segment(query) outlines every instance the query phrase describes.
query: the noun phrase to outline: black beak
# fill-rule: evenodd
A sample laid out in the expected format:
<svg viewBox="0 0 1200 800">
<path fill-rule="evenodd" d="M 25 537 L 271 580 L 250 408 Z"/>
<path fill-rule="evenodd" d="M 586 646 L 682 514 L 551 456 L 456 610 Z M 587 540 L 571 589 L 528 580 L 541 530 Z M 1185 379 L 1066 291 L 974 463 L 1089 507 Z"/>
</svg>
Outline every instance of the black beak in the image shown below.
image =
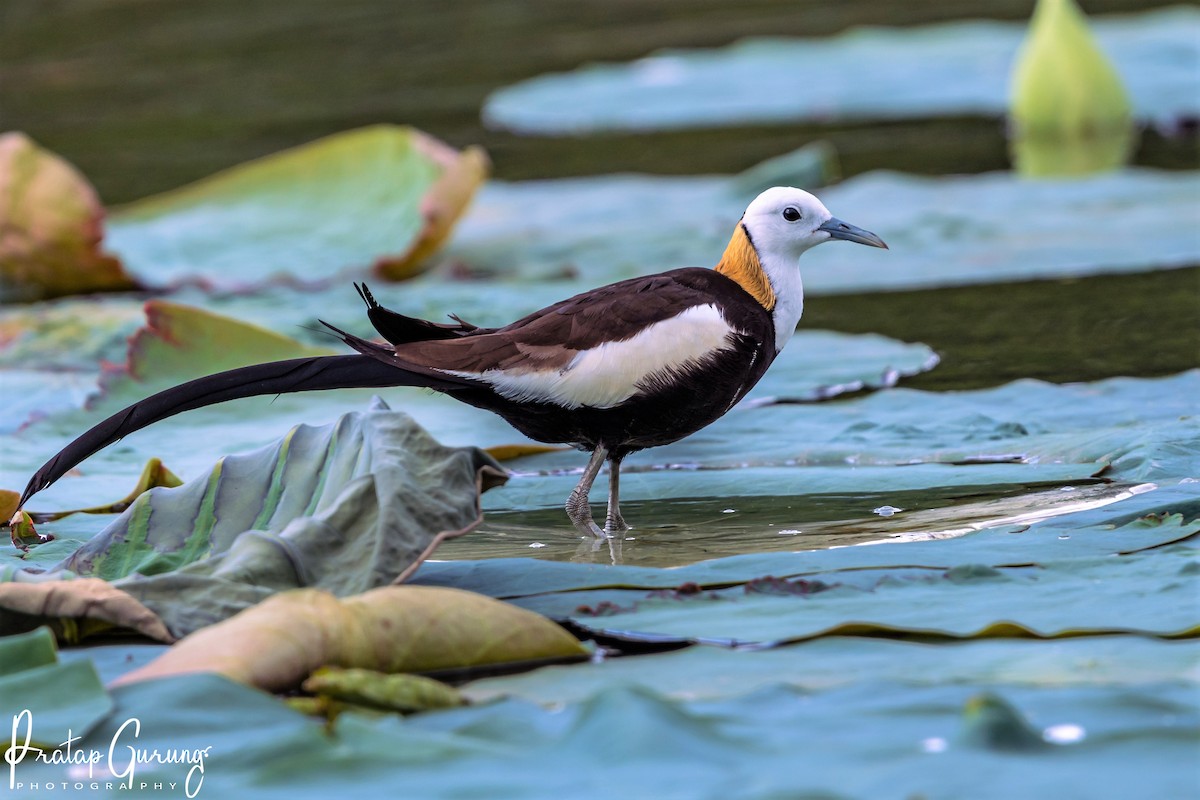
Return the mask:
<svg viewBox="0 0 1200 800">
<path fill-rule="evenodd" d="M 849 241 L 879 248 L 888 249 L 886 243 L 878 236 L 871 232 L 842 221 L 836 218 L 831 218 L 817 229 L 822 230 L 830 234 L 830 238 Z"/>
</svg>

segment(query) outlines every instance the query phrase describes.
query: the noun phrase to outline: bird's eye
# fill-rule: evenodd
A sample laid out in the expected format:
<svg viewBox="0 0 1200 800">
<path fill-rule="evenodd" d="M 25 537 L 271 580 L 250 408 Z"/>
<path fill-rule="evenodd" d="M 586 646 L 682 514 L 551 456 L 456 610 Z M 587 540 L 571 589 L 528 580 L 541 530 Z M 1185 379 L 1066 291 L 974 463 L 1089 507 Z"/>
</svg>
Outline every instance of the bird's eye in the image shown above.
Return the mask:
<svg viewBox="0 0 1200 800">
<path fill-rule="evenodd" d="M 782 215 L 784 219 L 790 222 L 795 222 L 801 218 L 801 213 L 797 208 L 788 206 L 783 210 Z"/>
</svg>

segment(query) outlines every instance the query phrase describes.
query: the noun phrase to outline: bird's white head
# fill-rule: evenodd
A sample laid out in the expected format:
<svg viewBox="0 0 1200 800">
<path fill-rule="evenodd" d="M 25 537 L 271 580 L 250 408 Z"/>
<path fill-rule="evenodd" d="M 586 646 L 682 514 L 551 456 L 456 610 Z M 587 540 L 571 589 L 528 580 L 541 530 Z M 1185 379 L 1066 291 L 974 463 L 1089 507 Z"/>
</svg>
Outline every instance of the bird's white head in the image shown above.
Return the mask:
<svg viewBox="0 0 1200 800">
<path fill-rule="evenodd" d="M 761 259 L 765 262 L 781 259 L 794 260 L 811 247 L 835 239 L 846 240 L 886 249 L 886 244 L 876 235 L 835 218 L 819 199 L 810 193 L 793 187 L 774 187 L 763 192 L 750 203 L 742 219 L 746 231 Z"/>
<path fill-rule="evenodd" d="M 887 249 L 887 245 L 877 235 L 835 218 L 818 198 L 803 190 L 791 187 L 774 187 L 763 192 L 749 204 L 716 270 L 737 282 L 772 314 L 775 323 L 777 349 L 781 349 L 793 333 L 803 309 L 803 288 L 798 267 L 798 257 L 812 247 L 827 241 L 838 239 Z"/>
</svg>

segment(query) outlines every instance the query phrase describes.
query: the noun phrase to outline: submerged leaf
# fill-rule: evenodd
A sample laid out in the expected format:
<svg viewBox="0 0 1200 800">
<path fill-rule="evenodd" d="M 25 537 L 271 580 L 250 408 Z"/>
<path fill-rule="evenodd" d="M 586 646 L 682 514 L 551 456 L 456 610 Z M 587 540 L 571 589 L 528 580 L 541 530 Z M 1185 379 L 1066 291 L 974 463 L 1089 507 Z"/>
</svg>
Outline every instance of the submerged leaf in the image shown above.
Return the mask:
<svg viewBox="0 0 1200 800">
<path fill-rule="evenodd" d="M 118 685 L 190 672 L 215 671 L 239 682 L 274 692 L 294 688 L 321 666 L 359 668 L 385 672 L 419 672 L 503 663 L 586 658 L 587 652 L 577 640 L 558 625 L 538 615 L 480 595 L 457 590 L 390 585 L 342 601 L 325 591 L 299 590 L 281 593 L 226 621 L 194 633 L 147 666 L 121 677 Z"/>
<path fill-rule="evenodd" d="M 1017 55 L 1011 82 L 1012 151 L 1017 171 L 1028 176 L 1079 175 L 1113 169 L 1125 164 L 1133 144 L 1133 118 L 1129 99 L 1119 75 L 1090 32 L 1086 18 L 1074 0 L 1038 0 L 1026 38 Z"/>
<path fill-rule="evenodd" d="M 963 709 L 963 726 L 961 737 L 964 742 L 991 750 L 1010 751 L 1035 751 L 1047 747 L 1041 736 L 1015 707 L 998 695 L 987 693 L 970 698 Z"/>
<path fill-rule="evenodd" d="M 486 157 L 476 148 L 460 154 L 414 128 L 378 125 L 338 134 L 232 168 L 182 188 L 141 200 L 114 212 L 110 225 L 110 246 L 122 256 L 130 271 L 158 287 L 197 281 L 224 289 L 257 286 L 285 276 L 304 284 L 323 283 L 347 271 L 365 269 L 376 263 L 387 278 L 407 277 L 443 239 L 486 174 Z"/>
<path fill-rule="evenodd" d="M 34 300 L 82 292 L 131 290 L 139 287 L 125 272 L 118 259 L 101 251 L 104 212 L 95 190 L 75 168 L 56 155 L 40 148 L 23 134 L 15 132 L 0 135 L 0 302 Z"/>
</svg>

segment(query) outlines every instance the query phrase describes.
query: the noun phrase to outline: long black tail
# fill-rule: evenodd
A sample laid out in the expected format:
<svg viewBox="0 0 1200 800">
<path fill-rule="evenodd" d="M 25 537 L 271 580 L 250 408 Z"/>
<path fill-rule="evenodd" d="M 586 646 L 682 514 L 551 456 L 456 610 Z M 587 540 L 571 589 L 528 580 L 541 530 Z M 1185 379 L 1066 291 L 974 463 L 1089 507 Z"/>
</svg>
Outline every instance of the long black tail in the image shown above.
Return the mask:
<svg viewBox="0 0 1200 800">
<path fill-rule="evenodd" d="M 462 384 L 408 371 L 364 355 L 354 354 L 300 358 L 244 367 L 196 379 L 157 393 L 118 412 L 86 431 L 49 460 L 32 476 L 20 499 L 19 508 L 33 495 L 49 486 L 78 464 L 100 450 L 129 434 L 179 413 L 235 399 L 304 391 L 346 388 L 377 388 L 397 386 L 421 386 L 436 389 L 461 388 Z"/>
</svg>

